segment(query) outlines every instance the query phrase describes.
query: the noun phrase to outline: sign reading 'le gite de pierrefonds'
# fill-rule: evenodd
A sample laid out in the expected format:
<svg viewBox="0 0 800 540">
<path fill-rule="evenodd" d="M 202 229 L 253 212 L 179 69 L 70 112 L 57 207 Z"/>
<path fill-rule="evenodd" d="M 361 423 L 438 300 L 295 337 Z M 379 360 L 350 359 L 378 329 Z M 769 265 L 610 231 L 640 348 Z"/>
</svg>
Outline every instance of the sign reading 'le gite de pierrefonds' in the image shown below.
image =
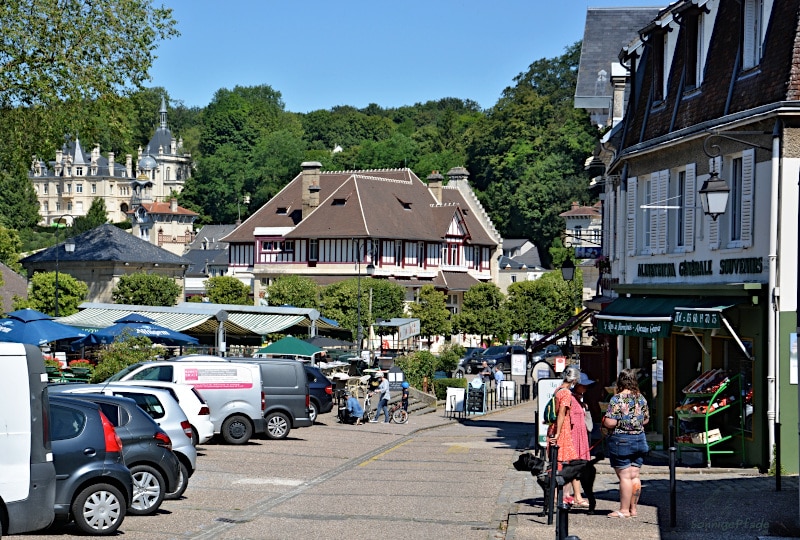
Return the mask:
<svg viewBox="0 0 800 540">
<path fill-rule="evenodd" d="M 664 263 L 638 264 L 638 277 L 675 277 L 679 275 L 684 277 L 713 275 L 714 273 L 711 259 L 702 261 L 683 261 L 679 263 Z M 763 271 L 764 266 L 762 257 L 754 257 L 752 258 L 725 259 L 719 260 L 718 275 L 758 274 Z"/>
</svg>

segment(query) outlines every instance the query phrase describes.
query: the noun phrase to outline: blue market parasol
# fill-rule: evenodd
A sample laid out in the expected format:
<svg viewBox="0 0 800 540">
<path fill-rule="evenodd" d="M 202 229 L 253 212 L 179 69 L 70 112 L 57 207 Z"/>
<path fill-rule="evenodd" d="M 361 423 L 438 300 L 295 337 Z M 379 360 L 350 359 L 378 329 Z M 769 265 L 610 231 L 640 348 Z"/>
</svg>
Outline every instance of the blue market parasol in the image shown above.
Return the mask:
<svg viewBox="0 0 800 540">
<path fill-rule="evenodd" d="M 197 339 L 188 335 L 156 324 L 146 317 L 133 313 L 115 321 L 114 325 L 108 327 L 89 334 L 85 337 L 72 343 L 72 348 L 78 348 L 82 346 L 112 343 L 116 338 L 126 333 L 135 337 L 147 337 L 153 342 L 171 346 L 190 345 L 195 345 L 199 343 Z"/>
<path fill-rule="evenodd" d="M 9 342 L 25 343 L 39 346 L 55 341 L 87 337 L 86 332 L 73 327 L 56 322 L 51 316 L 33 309 L 24 309 L 7 313 L 7 319 L 0 319 L 0 341 Z"/>
</svg>

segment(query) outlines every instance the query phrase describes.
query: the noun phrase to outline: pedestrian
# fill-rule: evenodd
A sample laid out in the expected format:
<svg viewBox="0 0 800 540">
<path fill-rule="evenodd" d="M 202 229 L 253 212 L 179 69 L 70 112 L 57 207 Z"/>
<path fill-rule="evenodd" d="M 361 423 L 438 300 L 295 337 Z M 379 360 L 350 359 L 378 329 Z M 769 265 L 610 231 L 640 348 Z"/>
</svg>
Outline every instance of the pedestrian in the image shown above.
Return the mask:
<svg viewBox="0 0 800 540">
<path fill-rule="evenodd" d="M 572 394 L 570 390 L 576 385 L 580 377 L 580 370 L 573 366 L 569 366 L 562 372 L 562 383 L 556 390 L 554 394 L 556 401 L 557 416 L 556 421 L 548 427 L 547 439 L 548 455 L 550 447 L 554 444 L 558 445 L 557 464 L 557 469 L 561 471 L 564 463 L 579 459 L 572 440 L 572 431 L 570 410 L 572 406 Z"/>
<path fill-rule="evenodd" d="M 353 419 L 355 424 L 356 425 L 361 425 L 364 414 L 364 410 L 359 401 L 355 396 L 348 392 L 347 396 L 346 408 L 349 415 L 350 422 L 348 423 L 353 423 Z"/>
<path fill-rule="evenodd" d="M 579 378 L 572 391 L 572 400 L 570 410 L 571 431 L 572 441 L 579 460 L 591 460 L 589 439 L 591 416 L 582 400 L 588 385 L 595 383 L 585 373 L 581 372 Z M 582 490 L 580 480 L 576 477 L 571 483 L 573 495 L 572 506 L 589 508 L 589 502 L 582 497 Z M 566 503 L 571 501 L 565 497 Z"/>
<path fill-rule="evenodd" d="M 499 365 L 495 365 L 494 370 L 494 375 L 495 386 L 496 398 L 498 401 L 503 397 L 500 395 L 501 389 L 501 383 L 504 379 L 504 375 Z"/>
<path fill-rule="evenodd" d="M 608 518 L 628 518 L 637 516 L 637 506 L 641 493 L 641 482 L 639 475 L 643 460 L 649 449 L 643 427 L 649 422 L 649 411 L 646 399 L 640 392 L 635 371 L 631 369 L 625 369 L 620 372 L 616 382 L 616 394 L 611 397 L 603 422 L 603 427 L 610 431 L 607 442 L 610 463 L 619 478 L 620 509 L 608 514 Z"/>
<path fill-rule="evenodd" d="M 481 376 L 483 381 L 487 386 L 490 385 L 492 377 L 492 373 L 487 361 L 485 359 L 482 363 Z"/>
<path fill-rule="evenodd" d="M 379 399 L 375 416 L 370 422 L 378 422 L 378 418 L 380 414 L 383 410 L 385 419 L 383 423 L 389 423 L 389 414 L 388 403 L 390 399 L 390 392 L 389 383 L 383 372 L 379 372 L 378 377 L 380 381 L 377 391 L 379 395 Z"/>
<path fill-rule="evenodd" d="M 401 385 L 402 390 L 401 397 L 401 402 L 403 410 L 407 412 L 409 403 L 409 391 L 410 385 L 407 381 L 403 381 Z"/>
</svg>

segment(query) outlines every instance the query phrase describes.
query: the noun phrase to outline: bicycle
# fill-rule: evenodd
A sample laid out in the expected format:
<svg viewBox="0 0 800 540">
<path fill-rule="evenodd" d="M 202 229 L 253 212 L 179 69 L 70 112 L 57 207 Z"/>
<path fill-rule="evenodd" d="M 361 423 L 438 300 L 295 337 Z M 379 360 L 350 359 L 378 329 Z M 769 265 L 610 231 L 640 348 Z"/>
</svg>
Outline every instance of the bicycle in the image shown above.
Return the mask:
<svg viewBox="0 0 800 540">
<path fill-rule="evenodd" d="M 408 420 L 408 412 L 402 408 L 402 402 L 398 401 L 389 408 L 389 421 L 404 425 Z M 364 407 L 365 415 L 370 421 L 374 416 L 371 401 L 372 392 L 368 392 L 364 399 Z"/>
</svg>

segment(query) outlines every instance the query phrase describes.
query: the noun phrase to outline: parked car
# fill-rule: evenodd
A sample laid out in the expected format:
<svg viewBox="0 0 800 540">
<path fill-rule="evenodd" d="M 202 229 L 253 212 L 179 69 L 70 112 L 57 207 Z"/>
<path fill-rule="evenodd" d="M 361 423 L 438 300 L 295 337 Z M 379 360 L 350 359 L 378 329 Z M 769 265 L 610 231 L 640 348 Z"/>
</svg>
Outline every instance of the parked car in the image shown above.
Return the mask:
<svg viewBox="0 0 800 540">
<path fill-rule="evenodd" d="M 75 393 L 68 396 L 97 404 L 114 427 L 123 444 L 123 457 L 133 479 L 133 495 L 129 502 L 128 513 L 134 515 L 151 515 L 159 509 L 166 493 L 174 492 L 178 486 L 180 471 L 180 463 L 177 457 L 172 451 L 172 443 L 168 434 L 146 413 L 132 399 L 93 393 Z"/>
<path fill-rule="evenodd" d="M 54 520 L 54 505 L 56 489 L 56 473 L 51 457 L 52 450 L 47 430 L 49 413 L 46 370 L 41 350 L 37 346 L 18 343 L 4 342 L 0 344 L 0 363 L 2 370 L 0 381 L 0 506 L 4 519 L 0 517 L 0 534 L 15 534 L 38 530 L 48 527 Z"/>
<path fill-rule="evenodd" d="M 493 368 L 496 364 L 501 366 L 501 371 L 508 371 L 511 367 L 511 358 L 512 354 L 526 354 L 524 347 L 520 345 L 497 345 L 486 349 L 478 355 L 474 355 L 466 360 L 465 365 L 465 372 L 469 374 L 476 373 L 480 373 L 483 361 L 486 361 L 489 367 Z"/>
<path fill-rule="evenodd" d="M 265 404 L 261 381 L 261 371 L 251 364 L 233 363 L 227 358 L 204 355 L 186 355 L 169 360 L 138 363 L 127 367 L 111 377 L 109 381 L 122 381 L 135 380 L 171 382 L 190 385 L 199 391 L 209 406 L 215 434 L 220 434 L 228 444 L 245 444 L 254 434 L 265 433 L 264 408 Z"/>
<path fill-rule="evenodd" d="M 310 409 L 311 402 L 308 379 L 303 363 L 296 360 L 274 359 L 258 359 L 229 357 L 232 362 L 257 364 L 260 368 L 262 385 L 262 394 L 265 400 L 264 416 L 267 437 L 271 439 L 282 439 L 287 437 L 291 429 L 311 426 Z"/>
<path fill-rule="evenodd" d="M 315 422 L 319 414 L 324 414 L 330 412 L 333 407 L 333 384 L 322 372 L 319 368 L 304 363 L 304 368 L 307 376 L 310 400 L 309 409 L 309 415 L 312 421 Z"/>
<path fill-rule="evenodd" d="M 550 344 L 545 347 L 539 350 L 532 353 L 532 362 L 535 363 L 542 360 L 548 360 L 552 365 L 553 361 L 551 359 L 556 356 L 561 356 L 564 354 L 562 350 L 558 345 L 554 344 Z"/>
<path fill-rule="evenodd" d="M 140 408 L 150 416 L 169 435 L 172 442 L 172 449 L 180 461 L 180 473 L 178 487 L 173 491 L 165 494 L 165 499 L 179 499 L 187 488 L 189 478 L 195 473 L 197 452 L 195 447 L 192 443 L 192 432 L 190 423 L 173 394 L 168 389 L 143 386 L 129 386 L 119 383 L 110 383 L 106 384 L 76 384 L 60 385 L 56 387 L 61 391 L 69 393 L 98 393 L 126 397 L 134 400 Z"/>
<path fill-rule="evenodd" d="M 54 508 L 57 520 L 72 521 L 85 533 L 96 535 L 109 535 L 115 533 L 122 523 L 126 514 L 126 509 L 132 500 L 132 473 L 124 464 L 121 441 L 113 426 L 97 404 L 81 399 L 75 399 L 64 394 L 52 394 L 49 401 L 50 434 L 52 443 L 53 459 L 57 476 Z"/>
<path fill-rule="evenodd" d="M 181 408 L 186 415 L 191 426 L 192 434 L 192 443 L 196 446 L 207 442 L 214 436 L 214 427 L 211 419 L 209 406 L 199 391 L 190 385 L 161 381 L 135 380 L 128 380 L 112 384 L 122 384 L 130 386 L 140 386 L 165 389 L 169 390 L 177 400 Z"/>
<path fill-rule="evenodd" d="M 473 373 L 474 365 L 469 367 L 470 371 L 467 371 L 468 367 L 467 364 L 470 363 L 473 358 L 481 354 L 484 349 L 480 347 L 467 347 L 464 356 L 460 359 L 456 368 L 453 373 L 453 378 L 463 378 L 466 373 Z"/>
</svg>

